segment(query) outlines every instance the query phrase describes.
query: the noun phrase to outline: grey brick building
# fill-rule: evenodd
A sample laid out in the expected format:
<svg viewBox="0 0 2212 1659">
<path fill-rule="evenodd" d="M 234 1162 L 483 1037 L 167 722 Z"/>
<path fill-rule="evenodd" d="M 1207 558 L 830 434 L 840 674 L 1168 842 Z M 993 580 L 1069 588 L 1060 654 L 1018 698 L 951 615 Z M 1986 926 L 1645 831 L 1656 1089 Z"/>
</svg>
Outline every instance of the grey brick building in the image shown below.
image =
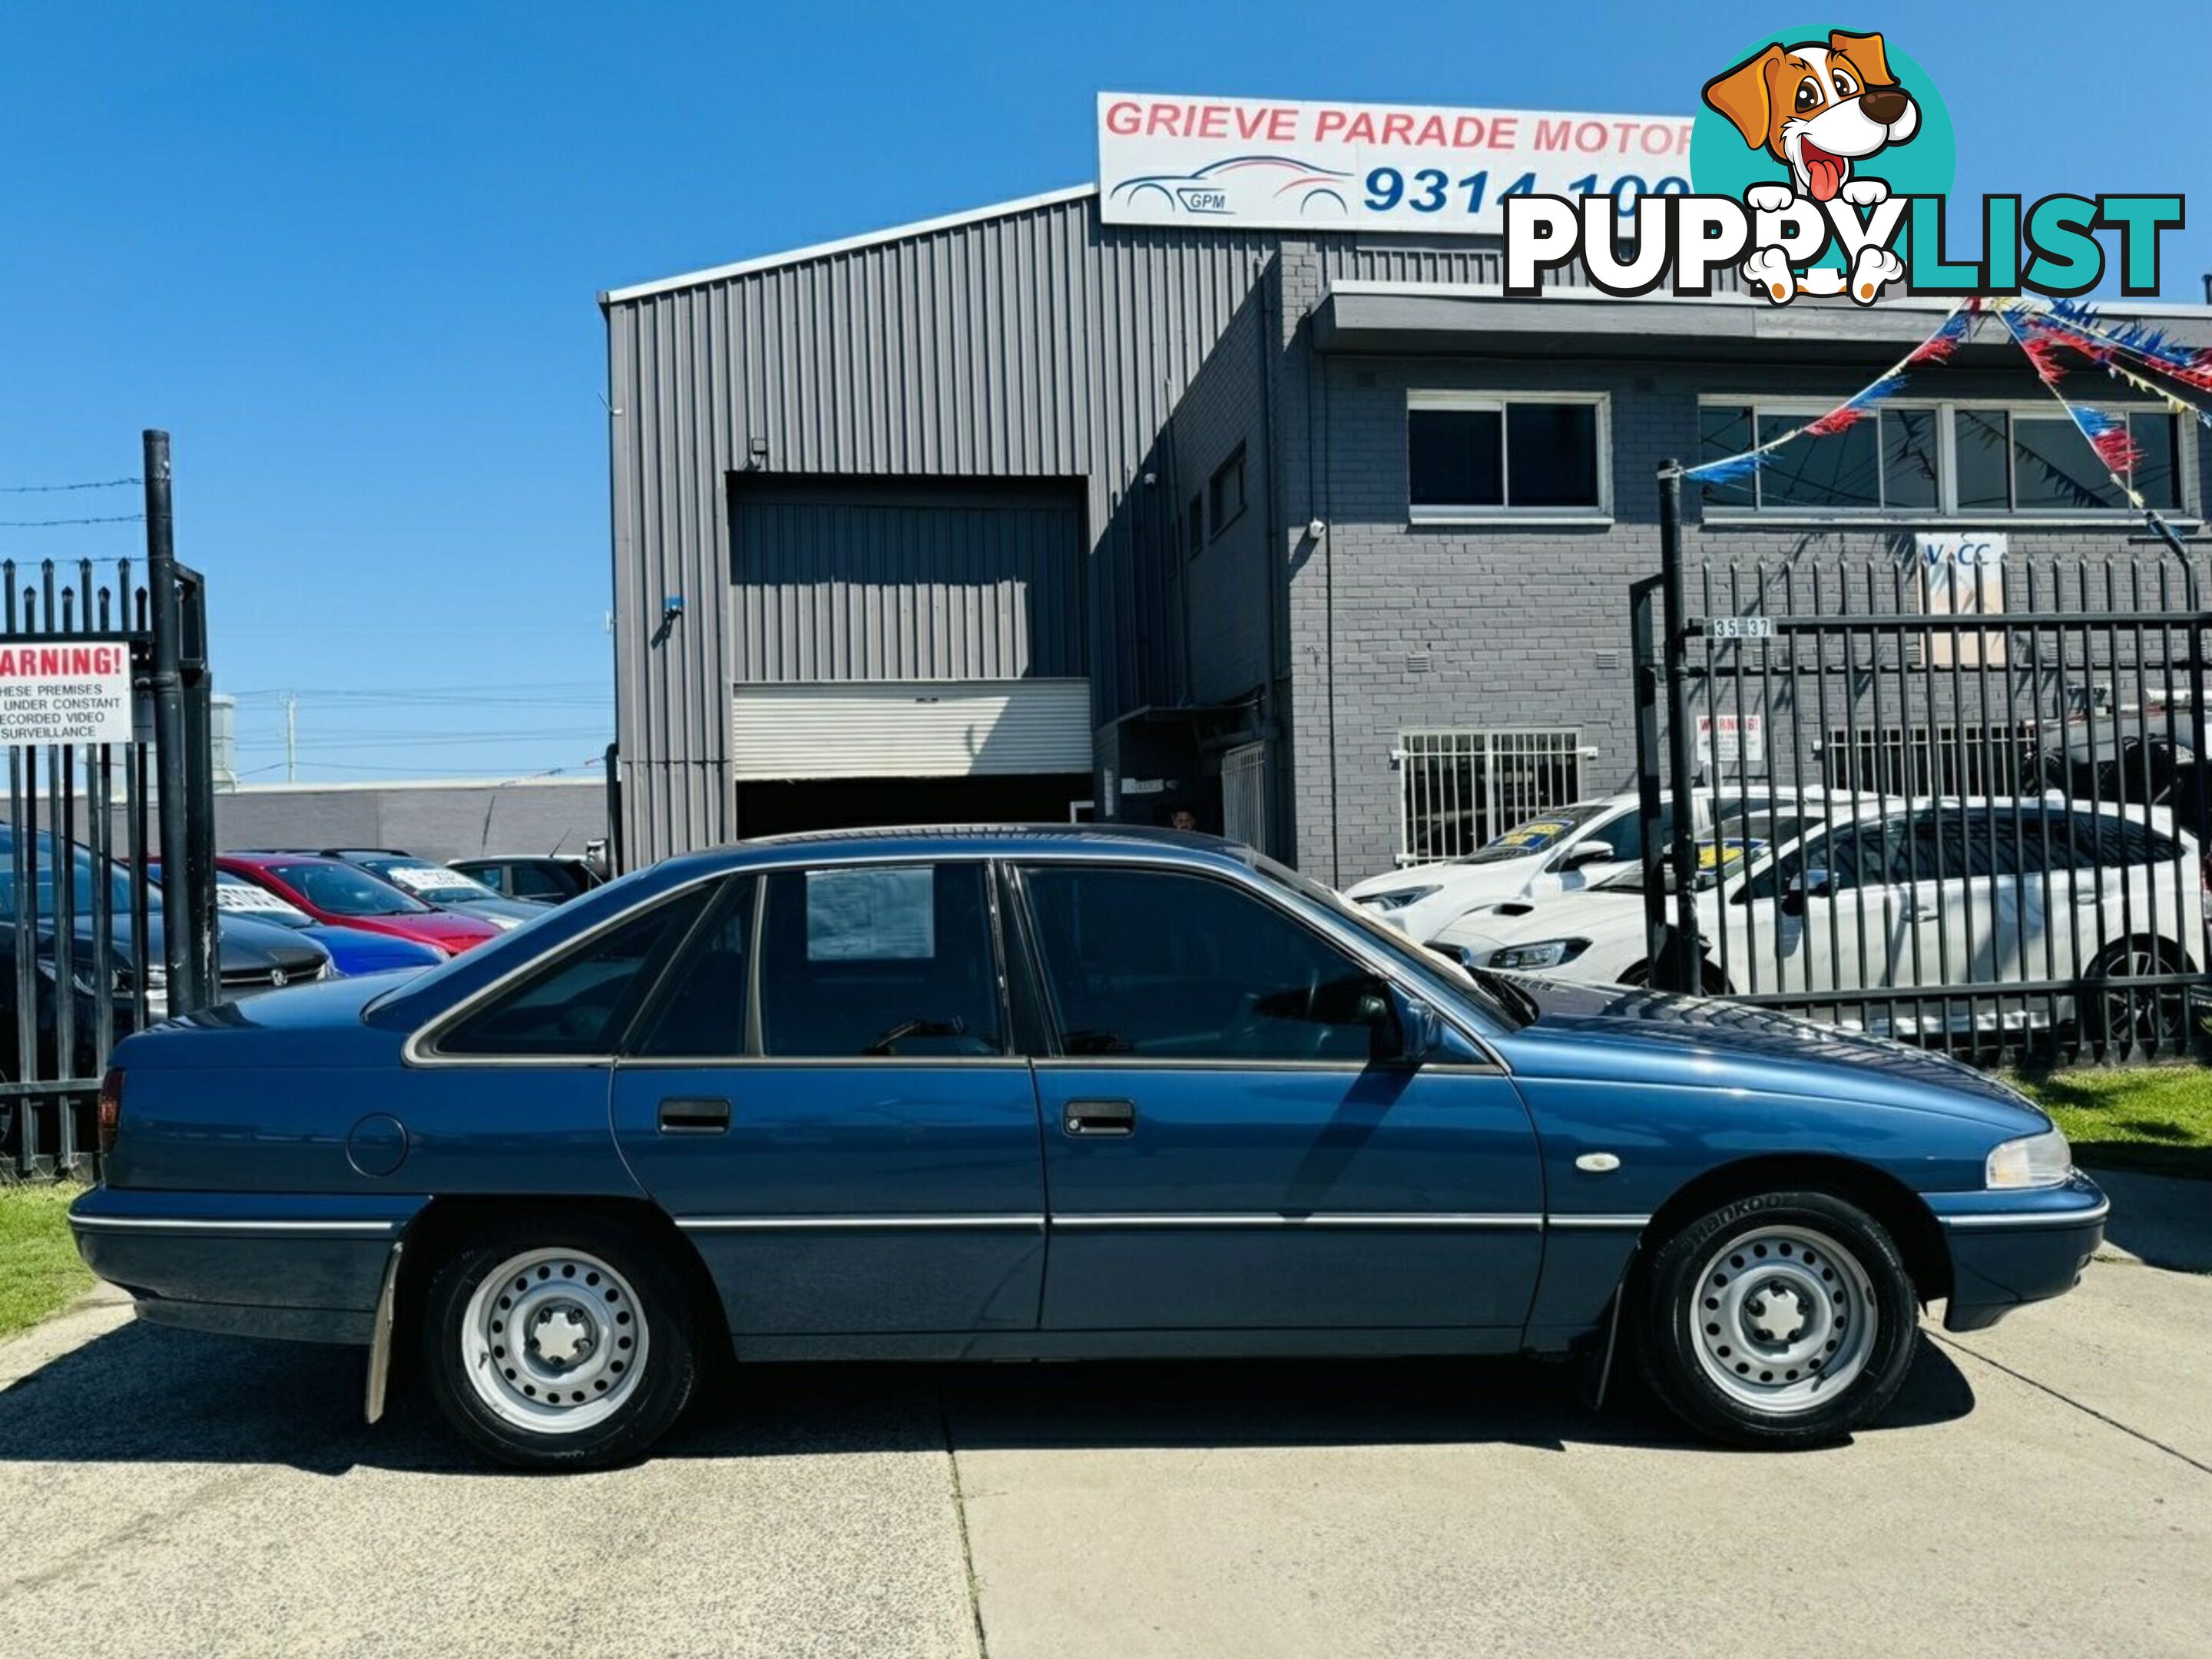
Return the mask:
<svg viewBox="0 0 2212 1659">
<path fill-rule="evenodd" d="M 618 717 L 629 863 L 744 835 L 832 823 L 1085 816 L 1164 822 L 1180 808 L 1336 883 L 1482 839 L 1522 810 L 1624 787 L 1633 768 L 1626 590 L 1657 566 L 1656 471 L 1664 459 L 1726 452 L 1849 395 L 1911 347 L 1941 314 L 1911 301 L 1773 308 L 1735 292 L 1702 301 L 1607 299 L 1571 283 L 1537 301 L 1501 296 L 1497 246 L 1477 238 L 1166 230 L 1103 224 L 1090 187 L 608 293 Z M 2140 520 L 2106 497 L 2081 442 L 1993 323 L 1852 437 L 1802 441 L 1791 465 L 1687 507 L 1695 552 L 1797 568 L 1909 553 L 1917 530 L 2002 529 L 2015 558 L 2157 556 Z M 2086 377 L 2084 395 L 2141 418 L 2141 488 L 2195 537 L 2209 479 L 2192 426 Z M 2193 343 L 2212 343 L 2212 312 L 2130 304 Z"/>
</svg>

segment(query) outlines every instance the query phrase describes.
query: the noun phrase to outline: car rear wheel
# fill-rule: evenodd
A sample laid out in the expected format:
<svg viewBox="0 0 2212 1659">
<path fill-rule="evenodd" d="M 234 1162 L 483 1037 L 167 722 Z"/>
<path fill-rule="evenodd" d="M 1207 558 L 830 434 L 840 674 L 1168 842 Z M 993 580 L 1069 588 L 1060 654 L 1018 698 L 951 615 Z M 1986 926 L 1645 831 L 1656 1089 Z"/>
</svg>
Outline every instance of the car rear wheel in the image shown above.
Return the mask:
<svg viewBox="0 0 2212 1659">
<path fill-rule="evenodd" d="M 524 1468 L 598 1468 L 639 1457 L 676 1421 L 690 1401 L 696 1384 L 696 1327 L 682 1286 L 648 1242 L 630 1229 L 598 1219 L 507 1219 L 487 1228 L 449 1257 L 434 1274 L 425 1304 L 423 1351 L 432 1393 L 447 1418 L 470 1443 L 496 1459 Z"/>
<path fill-rule="evenodd" d="M 2185 992 L 2178 986 L 2130 988 L 2128 981 L 2185 971 L 2177 951 L 2166 942 L 2136 938 L 2118 942 L 2104 950 L 2091 965 L 2087 977 L 2092 981 L 2119 981 L 2119 984 L 2089 988 L 2084 1012 L 2087 1038 L 2096 1048 L 2124 1052 L 2139 1048 L 2162 1054 L 2178 1054 L 2185 1045 L 2187 1016 Z"/>
<path fill-rule="evenodd" d="M 1893 1240 L 1874 1216 L 1834 1194 L 1807 1189 L 1738 1198 L 1698 1216 L 1662 1243 L 1640 1279 L 1634 1304 L 1640 1364 L 1655 1392 L 1687 1425 L 1712 1438 L 1742 1445 L 1789 1449 L 1833 1441 L 1875 1418 L 1893 1397 L 1911 1366 L 1917 1336 L 1917 1295 Z"/>
</svg>

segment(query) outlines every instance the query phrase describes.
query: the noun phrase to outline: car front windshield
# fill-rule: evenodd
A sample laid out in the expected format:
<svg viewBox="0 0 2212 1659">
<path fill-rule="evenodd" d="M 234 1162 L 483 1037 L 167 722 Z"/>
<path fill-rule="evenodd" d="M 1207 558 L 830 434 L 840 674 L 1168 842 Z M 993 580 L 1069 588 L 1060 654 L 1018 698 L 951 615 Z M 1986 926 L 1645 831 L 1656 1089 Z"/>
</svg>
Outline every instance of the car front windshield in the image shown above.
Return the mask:
<svg viewBox="0 0 2212 1659">
<path fill-rule="evenodd" d="M 363 859 L 362 865 L 418 898 L 432 903 L 463 903 L 500 899 L 500 893 L 469 875 L 424 860 L 404 859 Z"/>
<path fill-rule="evenodd" d="M 1456 863 L 1481 865 L 1531 857 L 1559 846 L 1578 830 L 1609 810 L 1604 802 L 1575 804 L 1547 811 L 1518 823 Z"/>
<path fill-rule="evenodd" d="M 233 872 L 218 872 L 215 901 L 219 912 L 296 929 L 314 926 L 313 918 L 277 895 Z"/>
<path fill-rule="evenodd" d="M 1357 928 L 1371 945 L 1414 971 L 1443 981 L 1506 1027 L 1512 1030 L 1526 1023 L 1520 1014 L 1449 957 L 1414 941 L 1403 931 L 1382 921 L 1328 887 L 1263 855 L 1254 858 L 1254 866 L 1261 875 L 1302 898 L 1327 908 L 1334 917 Z"/>
<path fill-rule="evenodd" d="M 335 915 L 351 916 L 379 916 L 428 914 L 433 908 L 364 870 L 335 861 L 269 866 L 271 874 L 301 895 L 313 906 Z"/>
<path fill-rule="evenodd" d="M 1705 891 L 1730 878 L 1751 863 L 1763 860 L 1771 848 L 1796 840 L 1805 825 L 1802 816 L 1754 811 L 1744 816 L 1730 816 L 1724 824 L 1725 836 L 1701 837 L 1695 844 L 1698 867 L 1692 890 Z M 1595 884 L 1592 890 L 1644 891 L 1644 870 L 1640 863 Z M 1660 868 L 1663 891 L 1676 891 L 1673 865 L 1666 849 L 1662 849 Z"/>
</svg>

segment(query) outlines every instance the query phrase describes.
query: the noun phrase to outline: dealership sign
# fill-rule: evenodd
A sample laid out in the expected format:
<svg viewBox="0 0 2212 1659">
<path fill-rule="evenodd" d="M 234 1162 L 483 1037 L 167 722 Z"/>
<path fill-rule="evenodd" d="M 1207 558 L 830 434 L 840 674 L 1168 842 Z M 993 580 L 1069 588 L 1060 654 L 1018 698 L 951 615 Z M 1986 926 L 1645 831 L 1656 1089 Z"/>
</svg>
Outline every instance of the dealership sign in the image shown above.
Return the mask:
<svg viewBox="0 0 2212 1659">
<path fill-rule="evenodd" d="M 121 642 L 90 641 L 62 644 L 20 644 L 0 646 L 0 743 L 16 744 L 125 744 L 133 738 L 130 648 Z"/>
<path fill-rule="evenodd" d="M 1462 234 L 1503 233 L 1505 201 L 1520 196 L 1608 196 L 1626 210 L 1643 196 L 1687 193 L 1690 118 L 1101 93 L 1097 104 L 1101 218 L 1110 223 L 1291 229 L 1388 229 Z"/>
</svg>

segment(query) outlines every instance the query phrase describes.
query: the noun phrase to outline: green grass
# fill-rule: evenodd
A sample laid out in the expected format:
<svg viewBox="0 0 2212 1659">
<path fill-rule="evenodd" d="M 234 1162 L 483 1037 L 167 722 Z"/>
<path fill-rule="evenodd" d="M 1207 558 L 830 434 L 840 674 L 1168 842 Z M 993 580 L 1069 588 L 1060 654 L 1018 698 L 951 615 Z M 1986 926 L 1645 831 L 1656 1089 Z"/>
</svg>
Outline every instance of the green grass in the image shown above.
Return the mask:
<svg viewBox="0 0 2212 1659">
<path fill-rule="evenodd" d="M 2052 1073 L 2016 1079 L 2018 1085 L 2047 1110 L 2067 1135 L 2081 1164 L 2212 1180 L 2212 1069 L 2197 1066 L 2153 1066 L 2126 1069 L 2087 1069 Z"/>
<path fill-rule="evenodd" d="M 0 1186 L 0 1337 L 4 1337 L 49 1316 L 92 1285 L 92 1276 L 81 1262 L 64 1220 L 68 1206 L 82 1188 L 71 1183 Z"/>
</svg>

